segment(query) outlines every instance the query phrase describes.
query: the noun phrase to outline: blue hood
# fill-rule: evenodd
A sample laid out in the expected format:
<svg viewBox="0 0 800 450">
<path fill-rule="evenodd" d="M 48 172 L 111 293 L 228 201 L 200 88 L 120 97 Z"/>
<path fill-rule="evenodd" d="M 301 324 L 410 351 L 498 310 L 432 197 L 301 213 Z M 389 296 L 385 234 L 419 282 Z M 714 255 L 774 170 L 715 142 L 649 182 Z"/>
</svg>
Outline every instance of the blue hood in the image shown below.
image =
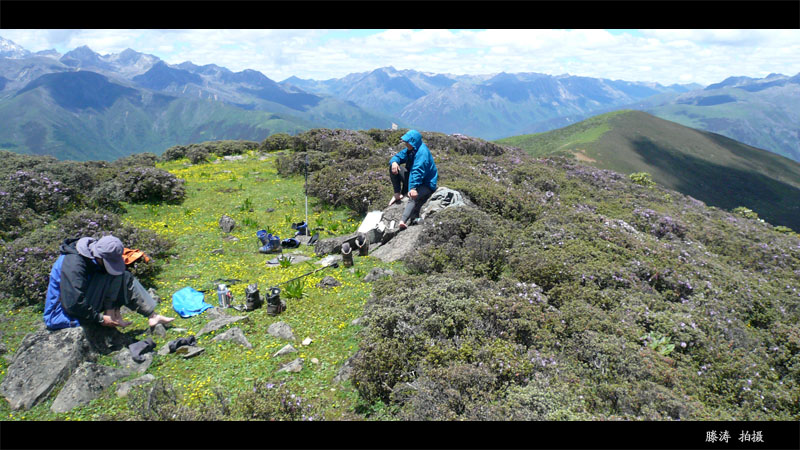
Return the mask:
<svg viewBox="0 0 800 450">
<path fill-rule="evenodd" d="M 400 139 L 411 144 L 415 151 L 418 151 L 422 143 L 422 135 L 418 131 L 414 130 L 410 130 L 405 134 Z"/>
</svg>

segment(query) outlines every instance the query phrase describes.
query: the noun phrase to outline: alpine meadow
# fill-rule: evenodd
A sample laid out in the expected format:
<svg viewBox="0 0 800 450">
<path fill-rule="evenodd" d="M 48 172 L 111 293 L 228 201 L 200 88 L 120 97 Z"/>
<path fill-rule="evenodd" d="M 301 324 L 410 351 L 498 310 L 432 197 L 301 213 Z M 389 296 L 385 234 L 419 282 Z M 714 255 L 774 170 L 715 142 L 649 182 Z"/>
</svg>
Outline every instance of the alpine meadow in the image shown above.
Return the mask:
<svg viewBox="0 0 800 450">
<path fill-rule="evenodd" d="M 277 83 L 256 70 L 233 71 L 214 64 L 173 63 L 131 49 L 102 55 L 84 45 L 66 53 L 33 53 L 0 37 L 0 303 L 0 419 L 8 421 L 800 421 L 800 142 L 797 135 L 798 75 L 730 78 L 714 85 L 652 83 L 526 72 L 458 75 L 387 67 L 319 80 L 294 75 Z M 48 290 L 58 283 L 50 274 L 70 238 L 114 236 L 137 254 L 126 266 L 156 302 L 155 313 L 176 320 L 158 325 L 125 306 L 120 313 L 131 325 L 117 328 L 81 322 L 54 331 L 46 326 Z M 390 158 L 413 145 L 402 137 L 418 129 L 438 169 L 438 187 L 409 226 L 400 219 L 411 191 L 394 205 Z M 179 306 L 184 291 L 197 296 L 198 310 L 186 313 Z"/>
</svg>

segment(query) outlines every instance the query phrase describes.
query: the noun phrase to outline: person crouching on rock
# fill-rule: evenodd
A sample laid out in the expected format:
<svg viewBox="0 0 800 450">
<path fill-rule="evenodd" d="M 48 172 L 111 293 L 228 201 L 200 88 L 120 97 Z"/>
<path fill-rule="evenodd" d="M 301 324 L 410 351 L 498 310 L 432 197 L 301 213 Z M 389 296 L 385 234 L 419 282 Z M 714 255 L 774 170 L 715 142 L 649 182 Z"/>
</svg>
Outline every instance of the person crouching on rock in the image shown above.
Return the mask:
<svg viewBox="0 0 800 450">
<path fill-rule="evenodd" d="M 110 327 L 125 327 L 131 324 L 123 319 L 119 309 L 124 305 L 148 318 L 148 323 L 150 327 L 171 322 L 175 318 L 169 318 L 155 313 L 156 302 L 134 276 L 127 270 L 122 256 L 124 249 L 122 242 L 114 236 L 105 236 L 97 240 L 90 237 L 67 239 L 60 246 L 60 255 L 52 267 L 45 306 L 44 319 L 48 329 L 55 330 L 63 328 L 95 324 Z"/>
<path fill-rule="evenodd" d="M 406 228 L 410 219 L 416 218 L 422 205 L 432 194 L 437 189 L 438 172 L 434 161 L 429 149 L 422 141 L 422 136 L 417 130 L 410 130 L 400 138 L 406 144 L 406 149 L 400 151 L 390 159 L 390 177 L 394 190 L 394 195 L 389 206 L 403 199 L 404 195 L 408 195 L 409 199 L 398 226 L 401 230 Z M 404 163 L 405 167 L 400 166 Z"/>
</svg>

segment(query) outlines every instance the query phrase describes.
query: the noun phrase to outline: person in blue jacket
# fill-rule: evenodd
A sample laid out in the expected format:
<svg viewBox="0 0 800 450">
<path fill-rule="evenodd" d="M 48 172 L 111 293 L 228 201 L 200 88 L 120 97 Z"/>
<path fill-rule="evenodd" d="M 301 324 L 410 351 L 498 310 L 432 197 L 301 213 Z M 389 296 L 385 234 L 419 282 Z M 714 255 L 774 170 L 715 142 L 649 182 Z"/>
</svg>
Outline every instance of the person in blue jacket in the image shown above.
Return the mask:
<svg viewBox="0 0 800 450">
<path fill-rule="evenodd" d="M 408 195 L 409 200 L 398 225 L 401 230 L 406 228 L 409 220 L 417 217 L 422 204 L 430 197 L 437 188 L 438 172 L 434 160 L 428 147 L 423 143 L 421 134 L 415 130 L 410 130 L 400 138 L 407 147 L 394 155 L 390 160 L 390 177 L 394 190 L 394 195 L 389 206 L 403 199 L 404 195 Z M 405 167 L 400 166 L 404 163 Z"/>
<path fill-rule="evenodd" d="M 43 317 L 48 330 L 56 330 L 69 327 L 96 325 L 111 327 L 124 327 L 132 324 L 123 319 L 119 309 L 124 305 L 148 318 L 148 324 L 152 327 L 158 324 L 165 324 L 174 320 L 155 313 L 156 302 L 133 275 L 127 270 L 122 256 L 124 249 L 122 242 L 114 236 L 105 236 L 97 240 L 90 237 L 64 240 L 60 247 L 60 255 L 51 270 Z"/>
</svg>

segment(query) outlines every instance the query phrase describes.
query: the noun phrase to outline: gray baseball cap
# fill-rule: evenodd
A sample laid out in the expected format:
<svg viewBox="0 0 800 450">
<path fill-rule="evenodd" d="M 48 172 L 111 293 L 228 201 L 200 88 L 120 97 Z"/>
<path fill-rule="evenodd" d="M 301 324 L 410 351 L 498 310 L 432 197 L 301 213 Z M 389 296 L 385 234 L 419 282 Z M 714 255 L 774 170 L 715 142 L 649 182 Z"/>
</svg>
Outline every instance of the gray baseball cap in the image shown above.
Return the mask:
<svg viewBox="0 0 800 450">
<path fill-rule="evenodd" d="M 102 258 L 106 271 L 111 275 L 119 275 L 125 272 L 126 267 L 122 256 L 124 251 L 124 247 L 120 239 L 109 235 L 101 238 L 90 246 L 93 257 Z"/>
</svg>

